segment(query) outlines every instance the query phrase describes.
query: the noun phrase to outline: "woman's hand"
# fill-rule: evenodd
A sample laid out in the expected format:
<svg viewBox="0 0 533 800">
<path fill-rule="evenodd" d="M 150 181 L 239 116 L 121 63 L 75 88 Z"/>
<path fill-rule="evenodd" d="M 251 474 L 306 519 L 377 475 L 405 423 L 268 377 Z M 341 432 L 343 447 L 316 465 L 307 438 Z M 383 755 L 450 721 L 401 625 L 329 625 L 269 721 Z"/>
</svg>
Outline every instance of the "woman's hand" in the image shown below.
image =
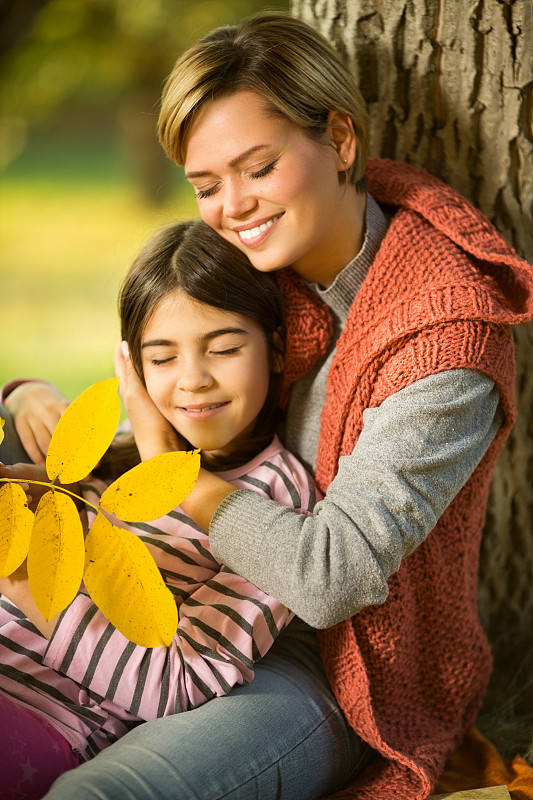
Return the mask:
<svg viewBox="0 0 533 800">
<path fill-rule="evenodd" d="M 69 403 L 66 397 L 50 384 L 28 381 L 15 388 L 7 397 L 4 404 L 12 416 L 21 443 L 29 457 L 35 464 L 44 465 L 49 444 L 54 430 L 60 417 L 67 407 Z"/>
<path fill-rule="evenodd" d="M 119 379 L 119 391 L 124 403 L 140 455 L 143 461 L 164 452 L 169 452 L 186 448 L 178 433 L 155 406 L 146 389 L 136 372 L 130 358 L 126 342 L 120 342 L 116 347 L 114 359 L 115 373 Z"/>
</svg>

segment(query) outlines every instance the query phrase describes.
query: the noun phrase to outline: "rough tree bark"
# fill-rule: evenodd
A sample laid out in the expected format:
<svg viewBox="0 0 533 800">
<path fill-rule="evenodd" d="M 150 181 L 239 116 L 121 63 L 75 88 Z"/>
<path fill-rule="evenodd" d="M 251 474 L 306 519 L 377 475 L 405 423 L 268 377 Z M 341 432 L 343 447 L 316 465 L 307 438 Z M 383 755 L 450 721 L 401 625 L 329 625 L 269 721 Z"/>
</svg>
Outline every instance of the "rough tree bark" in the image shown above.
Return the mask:
<svg viewBox="0 0 533 800">
<path fill-rule="evenodd" d="M 371 154 L 409 162 L 445 180 L 480 208 L 524 258 L 533 262 L 533 3 L 529 0 L 292 0 L 291 12 L 320 30 L 334 45 L 355 73 L 369 109 L 371 120 Z M 533 327 L 527 324 L 516 331 L 519 418 L 501 458 L 492 485 L 480 567 L 480 597 L 482 614 L 494 642 L 500 640 L 503 630 L 533 642 L 533 435 Z"/>
</svg>

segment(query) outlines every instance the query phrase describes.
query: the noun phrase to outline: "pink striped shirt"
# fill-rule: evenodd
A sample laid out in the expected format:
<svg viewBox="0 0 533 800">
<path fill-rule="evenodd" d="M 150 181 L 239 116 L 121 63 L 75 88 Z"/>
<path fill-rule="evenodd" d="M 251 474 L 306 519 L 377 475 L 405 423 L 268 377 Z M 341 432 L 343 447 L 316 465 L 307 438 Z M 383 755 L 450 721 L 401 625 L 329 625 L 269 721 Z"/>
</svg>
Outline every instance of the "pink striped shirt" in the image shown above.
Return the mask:
<svg viewBox="0 0 533 800">
<path fill-rule="evenodd" d="M 147 544 L 178 604 L 180 617 L 177 630 L 170 647 L 145 648 L 132 643 L 110 624 L 82 589 L 61 617 L 49 643 L 5 597 L 0 600 L 0 690 L 32 708 L 56 727 L 83 758 L 89 758 L 142 721 L 195 708 L 213 697 L 226 694 L 235 686 L 253 680 L 254 663 L 266 653 L 275 639 L 293 617 L 291 611 L 218 562 L 210 551 L 208 535 L 178 508 L 164 517 L 149 524 L 127 525 Z M 291 509 L 310 514 L 317 500 L 313 481 L 298 461 L 276 440 L 249 463 L 236 470 L 219 474 L 236 486 L 258 492 Z M 92 501 L 106 486 L 96 479 L 84 487 L 85 497 Z"/>
</svg>

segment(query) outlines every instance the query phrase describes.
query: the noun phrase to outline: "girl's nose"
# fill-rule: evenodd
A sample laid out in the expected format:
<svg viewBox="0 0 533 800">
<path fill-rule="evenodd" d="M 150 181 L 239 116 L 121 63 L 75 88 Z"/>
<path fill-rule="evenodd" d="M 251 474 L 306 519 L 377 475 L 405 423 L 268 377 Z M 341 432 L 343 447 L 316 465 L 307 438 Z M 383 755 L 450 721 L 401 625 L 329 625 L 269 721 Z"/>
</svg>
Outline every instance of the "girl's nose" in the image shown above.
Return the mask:
<svg viewBox="0 0 533 800">
<path fill-rule="evenodd" d="M 212 376 L 201 364 L 194 360 L 186 363 L 182 363 L 177 383 L 179 389 L 189 392 L 198 392 L 211 387 L 213 382 Z"/>
<path fill-rule="evenodd" d="M 257 204 L 257 200 L 251 192 L 249 187 L 245 186 L 240 180 L 228 181 L 224 187 L 224 194 L 223 199 L 225 216 L 232 218 L 238 218 L 254 210 Z"/>
</svg>

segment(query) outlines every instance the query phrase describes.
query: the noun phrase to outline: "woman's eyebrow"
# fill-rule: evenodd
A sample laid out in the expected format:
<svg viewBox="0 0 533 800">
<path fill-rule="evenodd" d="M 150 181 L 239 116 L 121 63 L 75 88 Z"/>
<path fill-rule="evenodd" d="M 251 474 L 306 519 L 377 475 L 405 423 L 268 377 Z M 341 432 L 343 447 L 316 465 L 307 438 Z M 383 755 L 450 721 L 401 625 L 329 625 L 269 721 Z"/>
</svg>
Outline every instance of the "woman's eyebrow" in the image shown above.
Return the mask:
<svg viewBox="0 0 533 800">
<path fill-rule="evenodd" d="M 233 168 L 233 167 L 237 166 L 249 157 L 257 152 L 269 147 L 265 144 L 252 146 L 235 157 L 229 162 L 229 166 Z M 211 173 L 208 171 L 195 171 L 193 172 L 186 172 L 185 175 L 186 179 L 190 180 L 194 178 L 209 176 Z"/>
<path fill-rule="evenodd" d="M 248 331 L 242 328 L 236 327 L 227 327 L 208 332 L 201 336 L 201 340 L 205 341 L 225 335 L 231 334 L 248 335 Z M 156 347 L 175 346 L 177 342 L 165 339 L 155 339 L 142 343 L 141 349 L 152 347 Z"/>
</svg>

